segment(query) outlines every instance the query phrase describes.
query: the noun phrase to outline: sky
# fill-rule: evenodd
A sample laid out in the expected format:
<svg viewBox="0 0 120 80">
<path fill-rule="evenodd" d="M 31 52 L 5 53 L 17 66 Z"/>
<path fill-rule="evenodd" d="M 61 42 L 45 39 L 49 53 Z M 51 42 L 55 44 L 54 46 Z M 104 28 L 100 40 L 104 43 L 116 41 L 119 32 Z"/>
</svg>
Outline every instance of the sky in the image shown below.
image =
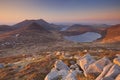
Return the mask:
<svg viewBox="0 0 120 80">
<path fill-rule="evenodd" d="M 0 24 L 14 24 L 21 21 L 28 19 L 43 19 L 51 23 L 96 23 L 104 23 L 116 24 L 120 23 L 120 0 L 0 0 Z"/>
</svg>

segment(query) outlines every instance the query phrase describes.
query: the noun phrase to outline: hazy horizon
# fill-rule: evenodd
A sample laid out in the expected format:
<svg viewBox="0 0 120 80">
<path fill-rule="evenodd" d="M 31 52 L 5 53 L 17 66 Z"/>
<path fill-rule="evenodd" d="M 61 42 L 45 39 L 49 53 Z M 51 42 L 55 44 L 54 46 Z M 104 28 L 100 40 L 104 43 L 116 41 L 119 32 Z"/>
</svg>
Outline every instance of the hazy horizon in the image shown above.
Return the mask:
<svg viewBox="0 0 120 80">
<path fill-rule="evenodd" d="M 81 21 L 81 22 L 50 22 L 45 20 L 47 22 L 51 24 L 56 24 L 56 25 L 68 25 L 68 26 L 71 26 L 75 24 L 82 24 L 82 25 L 102 25 L 102 24 L 106 24 L 106 25 L 116 25 L 116 24 L 120 24 L 119 21 L 115 21 L 113 22 L 113 21 L 111 22 L 110 21 L 107 22 L 107 21 L 106 22 L 85 21 L 85 22 L 84 21 Z M 10 25 L 10 26 L 13 26 L 14 25 L 21 22 L 24 21 L 24 20 L 22 20 L 18 22 L 14 22 L 14 23 L 0 23 L 0 25 Z M 25 20 L 39 20 L 39 19 L 25 19 Z M 43 20 L 44 20 L 44 19 Z"/>
<path fill-rule="evenodd" d="M 12 25 L 22 21 L 26 19 L 43 19 L 48 22 L 51 23 L 81 23 L 98 24 L 119 24 L 120 20 L 120 0 L 0 0 L 0 8 L 1 12 L 0 19 L 0 24 L 5 24 Z"/>
</svg>

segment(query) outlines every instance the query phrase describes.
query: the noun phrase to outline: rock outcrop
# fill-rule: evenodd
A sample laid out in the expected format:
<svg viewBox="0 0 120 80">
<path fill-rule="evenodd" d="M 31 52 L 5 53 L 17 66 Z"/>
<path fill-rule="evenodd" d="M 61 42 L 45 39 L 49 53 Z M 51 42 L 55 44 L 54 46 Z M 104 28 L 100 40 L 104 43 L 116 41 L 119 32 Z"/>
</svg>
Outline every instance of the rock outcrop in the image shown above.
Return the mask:
<svg viewBox="0 0 120 80">
<path fill-rule="evenodd" d="M 45 80 L 54 80 L 54 79 L 59 77 L 58 72 L 58 71 L 54 69 L 55 70 L 51 70 L 51 71 L 45 78 Z"/>
<path fill-rule="evenodd" d="M 54 65 L 55 69 L 60 70 L 69 70 L 69 68 L 66 64 L 61 61 L 63 60 L 60 60 L 56 61 Z"/>
<path fill-rule="evenodd" d="M 89 75 L 90 73 L 98 75 L 99 74 L 103 71 L 103 68 L 107 65 L 111 63 L 111 61 L 107 58 L 105 57 L 101 59 L 97 61 L 96 61 L 88 66 L 88 67 L 85 72 L 86 77 L 88 73 Z"/>
<path fill-rule="evenodd" d="M 77 70 L 72 70 L 68 72 L 70 73 L 67 75 L 65 80 L 77 80 L 76 75 L 77 77 L 78 72 L 80 75 L 81 71 Z"/>
<path fill-rule="evenodd" d="M 60 60 L 59 60 L 55 62 L 54 67 L 51 71 L 45 78 L 45 80 L 59 80 L 57 79 L 66 80 L 78 80 L 76 78 L 77 74 L 81 74 L 82 72 L 81 70 L 80 72 L 78 65 L 77 64 L 71 65 L 70 69 L 65 63 Z"/>
<path fill-rule="evenodd" d="M 59 60 L 55 62 L 54 67 L 51 71 L 45 78 L 45 80 L 56 80 L 57 79 L 58 80 L 60 78 L 65 79 L 65 78 L 68 74 L 69 69 L 70 70 L 68 66 L 60 60 Z"/>
<path fill-rule="evenodd" d="M 90 64 L 94 63 L 92 62 L 96 62 L 95 61 L 91 55 L 89 54 L 84 55 L 86 56 L 81 57 L 78 61 L 79 66 L 81 67 L 84 72 L 86 72 L 86 70 Z"/>
<path fill-rule="evenodd" d="M 103 68 L 103 72 L 96 78 L 96 80 L 100 80 L 106 75 L 109 70 L 113 65 L 112 63 L 107 65 Z"/>
<path fill-rule="evenodd" d="M 112 64 L 107 65 L 105 68 L 104 66 L 103 72 L 95 79 L 98 80 L 114 80 L 120 73 L 120 67 L 118 65 Z"/>
<path fill-rule="evenodd" d="M 78 63 L 71 64 L 69 68 L 62 60 L 58 60 L 55 62 L 53 70 L 51 70 L 51 72 L 46 76 L 45 80 L 57 80 L 55 79 L 59 80 L 57 79 L 64 80 L 77 80 L 77 75 L 82 74 L 82 72 L 83 70 L 83 72 L 85 76 L 85 77 L 89 77 L 90 73 L 92 75 L 94 75 L 94 77 L 98 77 L 94 80 L 120 80 L 120 70 L 119 61 L 119 57 L 118 57 L 113 60 L 113 64 L 107 57 L 104 57 L 96 61 L 90 54 L 87 54 L 85 55 L 76 61 Z M 82 71 L 81 70 L 82 68 Z"/>
<path fill-rule="evenodd" d="M 120 67 L 117 65 L 113 65 L 105 76 L 106 77 L 110 77 L 115 79 L 116 78 L 119 73 L 120 75 Z"/>
</svg>

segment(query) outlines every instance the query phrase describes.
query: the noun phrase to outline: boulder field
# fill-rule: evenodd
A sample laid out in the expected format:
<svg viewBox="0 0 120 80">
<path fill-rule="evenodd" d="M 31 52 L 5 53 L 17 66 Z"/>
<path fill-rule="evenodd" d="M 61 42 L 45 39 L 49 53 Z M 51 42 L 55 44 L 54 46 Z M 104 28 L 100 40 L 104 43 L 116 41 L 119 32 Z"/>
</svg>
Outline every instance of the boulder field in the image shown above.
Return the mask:
<svg viewBox="0 0 120 80">
<path fill-rule="evenodd" d="M 46 76 L 44 80 L 80 80 L 82 79 L 78 79 L 77 76 L 78 75 L 85 75 L 83 76 L 87 77 L 92 74 L 93 75 L 96 77 L 95 80 L 120 80 L 120 57 L 118 56 L 111 61 L 109 58 L 105 57 L 102 58 L 98 60 L 94 59 L 93 56 L 89 55 L 91 54 L 87 54 L 83 56 L 78 58 L 77 59 L 76 63 L 72 64 L 69 67 L 68 65 L 63 62 L 65 61 L 60 60 L 56 60 L 56 62 L 54 64 L 53 70 L 52 68 L 51 70 Z"/>
</svg>

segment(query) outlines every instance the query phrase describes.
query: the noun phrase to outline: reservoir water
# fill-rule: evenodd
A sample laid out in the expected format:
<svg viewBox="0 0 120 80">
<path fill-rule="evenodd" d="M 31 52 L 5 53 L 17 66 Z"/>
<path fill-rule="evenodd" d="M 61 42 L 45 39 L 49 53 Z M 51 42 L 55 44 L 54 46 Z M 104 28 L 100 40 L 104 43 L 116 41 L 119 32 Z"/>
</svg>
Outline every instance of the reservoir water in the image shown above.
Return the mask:
<svg viewBox="0 0 120 80">
<path fill-rule="evenodd" d="M 77 42 L 94 42 L 92 41 L 96 40 L 101 37 L 101 34 L 93 32 L 87 32 L 79 35 L 71 36 L 65 36 L 64 38 L 67 40 Z"/>
</svg>

